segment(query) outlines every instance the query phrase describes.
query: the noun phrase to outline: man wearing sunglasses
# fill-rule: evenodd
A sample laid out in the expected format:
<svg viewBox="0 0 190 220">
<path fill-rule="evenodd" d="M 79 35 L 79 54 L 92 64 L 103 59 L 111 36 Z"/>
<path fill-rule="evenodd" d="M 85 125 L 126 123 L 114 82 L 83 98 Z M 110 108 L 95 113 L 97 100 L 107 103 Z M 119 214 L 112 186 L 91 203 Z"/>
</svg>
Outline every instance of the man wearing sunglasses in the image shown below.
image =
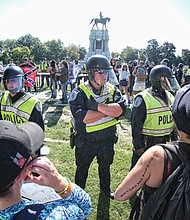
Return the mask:
<svg viewBox="0 0 190 220">
<path fill-rule="evenodd" d="M 10 121 L 18 125 L 22 124 L 28 121 L 34 122 L 37 123 L 44 131 L 44 123 L 42 113 L 42 109 L 40 101 L 35 97 L 29 93 L 24 92 L 23 87 L 23 80 L 24 74 L 21 68 L 17 66 L 10 66 L 5 69 L 3 76 L 3 80 L 5 91 L 2 96 L 0 107 L 0 120 L 5 120 Z"/>
<path fill-rule="evenodd" d="M 105 193 L 105 195 L 113 199 L 114 195 L 110 187 L 110 165 L 112 164 L 114 157 L 114 145 L 117 141 L 116 125 L 120 116 L 125 112 L 126 103 L 119 90 L 112 84 L 108 82 L 109 79 L 113 79 L 113 70 L 107 58 L 101 55 L 94 55 L 87 60 L 86 67 L 89 79 L 85 83 L 81 83 L 78 88 L 74 89 L 70 96 L 69 102 L 71 111 L 73 117 L 71 121 L 72 127 L 75 133 L 75 138 L 72 147 L 76 146 L 75 150 L 76 162 L 77 167 L 75 177 L 75 181 L 81 188 L 85 188 L 89 168 L 94 158 L 97 157 L 100 186 L 101 191 Z"/>
</svg>

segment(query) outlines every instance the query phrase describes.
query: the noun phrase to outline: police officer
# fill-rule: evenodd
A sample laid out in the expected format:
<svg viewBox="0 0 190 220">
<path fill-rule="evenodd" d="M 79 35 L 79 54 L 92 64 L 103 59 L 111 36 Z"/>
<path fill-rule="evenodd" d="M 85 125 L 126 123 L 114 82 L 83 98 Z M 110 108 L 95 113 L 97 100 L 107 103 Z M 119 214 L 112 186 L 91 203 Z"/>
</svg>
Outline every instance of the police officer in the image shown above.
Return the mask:
<svg viewBox="0 0 190 220">
<path fill-rule="evenodd" d="M 23 87 L 23 82 L 24 74 L 21 68 L 17 66 L 10 66 L 5 69 L 3 77 L 3 81 L 5 89 L 5 91 L 2 95 L 0 107 L 0 120 L 5 120 L 10 121 L 18 125 L 19 125 L 28 121 L 29 121 L 37 123 L 44 131 L 44 123 L 42 113 L 42 108 L 39 100 L 38 100 L 33 96 L 29 93 L 24 92 Z"/>
<path fill-rule="evenodd" d="M 137 211 L 141 211 L 143 208 L 143 206 L 150 197 L 163 183 L 167 176 L 171 174 L 182 161 L 189 161 L 190 153 L 190 89 L 190 85 L 187 85 L 177 91 L 174 103 L 172 107 L 172 114 L 178 133 L 180 139 L 176 142 L 172 143 L 173 147 L 172 148 L 177 151 L 178 156 L 170 151 L 166 153 L 159 143 L 157 145 L 150 148 L 142 155 L 137 164 L 127 175 L 118 187 L 115 192 L 115 200 L 123 201 L 131 198 L 139 189 L 143 188 L 142 198 L 142 206 L 138 207 Z M 170 205 L 172 204 L 172 207 L 176 207 L 176 213 L 182 213 L 183 217 L 179 215 L 175 219 L 189 219 L 189 214 L 184 207 L 186 207 L 185 200 L 188 201 L 190 200 L 183 193 L 183 188 L 186 192 L 185 185 L 182 180 L 176 179 L 176 181 L 179 181 L 181 190 L 180 195 L 181 201 L 180 199 L 181 204 L 177 208 L 175 198 L 169 201 Z M 160 67 L 155 67 L 154 72 L 152 72 L 152 77 L 159 83 L 154 74 L 162 75 L 166 77 L 169 73 L 167 69 Z M 154 214 L 148 213 L 150 218 L 147 219 L 162 219 L 167 220 L 175 218 L 173 217 L 169 217 L 169 215 L 165 215 L 165 217 L 159 215 L 159 217 L 155 218 Z M 135 214 L 135 216 L 130 216 L 130 219 L 146 219 L 144 215 L 138 218 Z M 186 178 L 189 178 L 189 172 L 185 172 Z M 168 191 L 167 187 L 165 190 L 165 194 L 168 195 Z M 160 207 L 156 204 L 152 204 L 153 210 L 155 206 Z M 161 209 L 169 208 L 166 204 Z M 167 203 L 163 197 L 162 201 Z M 160 210 L 162 214 L 163 210 Z M 158 199 L 159 203 L 161 200 Z"/>
<path fill-rule="evenodd" d="M 178 66 L 176 74 L 176 78 L 180 86 L 181 86 L 182 83 L 183 71 L 184 64 L 183 63 L 179 63 Z"/>
<path fill-rule="evenodd" d="M 101 55 L 92 55 L 87 61 L 86 67 L 89 79 L 84 83 L 80 83 L 79 88 L 75 88 L 72 93 L 69 100 L 70 107 L 73 118 L 71 121 L 77 134 L 75 140 L 75 147 L 76 167 L 75 181 L 81 188 L 85 188 L 89 168 L 94 158 L 97 158 L 100 183 L 100 188 L 105 194 L 107 196 L 113 199 L 114 195 L 110 188 L 110 165 L 112 164 L 114 157 L 114 145 L 117 141 L 116 124 L 118 123 L 118 119 L 125 111 L 126 103 L 119 90 L 112 84 L 107 82 L 111 70 L 113 71 L 107 58 Z"/>
<path fill-rule="evenodd" d="M 175 76 L 171 74 L 171 69 L 163 65 L 157 65 L 152 68 L 150 75 L 150 81 L 152 86 L 137 94 L 134 100 L 134 104 L 132 109 L 131 116 L 132 139 L 133 145 L 133 152 L 131 168 L 135 165 L 138 159 L 143 153 L 147 149 L 152 146 L 159 143 L 166 143 L 170 138 L 171 133 L 173 132 L 173 128 L 174 124 L 172 118 L 171 106 L 172 106 L 174 100 L 174 96 L 170 93 L 175 92 L 179 89 L 179 85 L 176 80 Z"/>
<path fill-rule="evenodd" d="M 184 73 L 185 84 L 189 84 L 190 82 L 190 67 L 188 67 L 188 68 L 185 74 Z"/>
</svg>

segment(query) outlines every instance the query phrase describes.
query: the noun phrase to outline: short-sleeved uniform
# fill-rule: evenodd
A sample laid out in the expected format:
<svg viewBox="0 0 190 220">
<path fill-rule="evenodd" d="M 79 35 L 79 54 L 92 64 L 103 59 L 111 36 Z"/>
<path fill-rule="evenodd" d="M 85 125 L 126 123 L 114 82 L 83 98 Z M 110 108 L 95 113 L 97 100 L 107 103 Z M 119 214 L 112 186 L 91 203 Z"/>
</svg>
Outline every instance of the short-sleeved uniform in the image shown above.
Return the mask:
<svg viewBox="0 0 190 220">
<path fill-rule="evenodd" d="M 99 171 L 100 182 L 100 186 L 103 191 L 110 191 L 110 165 L 112 164 L 114 156 L 114 144 L 116 140 L 116 123 L 112 126 L 106 128 L 102 127 L 95 131 L 91 132 L 87 132 L 87 125 L 82 121 L 86 115 L 88 110 L 85 105 L 85 100 L 87 100 L 87 96 L 81 87 L 73 90 L 69 100 L 70 106 L 71 111 L 74 118 L 75 124 L 75 129 L 77 133 L 76 140 L 76 147 L 75 152 L 76 162 L 77 168 L 75 178 L 75 182 L 84 189 L 85 187 L 89 167 L 94 158 L 97 157 L 97 161 L 99 165 L 98 171 Z M 125 111 L 125 101 L 120 92 L 118 88 L 114 87 L 113 95 L 108 94 L 109 82 L 104 87 L 104 93 L 98 94 L 93 88 L 91 84 L 87 81 L 86 83 L 99 100 L 99 102 L 103 101 L 107 103 L 113 102 L 119 104 L 123 110 L 123 114 Z M 105 100 L 105 96 L 112 97 Z"/>
<path fill-rule="evenodd" d="M 21 104 L 26 104 L 24 105 L 28 108 L 30 108 L 30 98 L 32 98 L 32 96 L 22 91 L 20 91 L 13 97 L 9 96 L 11 95 L 9 94 L 7 99 L 8 105 L 3 107 L 2 105 L 2 101 L 1 99 L 0 110 L 0 120 L 7 120 L 17 124 L 21 124 L 27 121 L 34 122 L 37 124 L 44 130 L 44 123 L 43 119 L 41 103 L 38 100 L 34 101 L 32 109 L 30 109 L 31 114 L 24 114 L 23 111 L 19 111 L 19 106 L 21 106 Z M 5 113 L 3 117 L 2 113 L 3 109 L 5 109 L 4 112 L 7 111 L 6 108 L 7 107 L 9 108 L 7 116 L 5 116 Z M 10 113 L 11 115 L 10 111 L 14 112 L 14 113 L 11 117 Z M 3 96 L 4 96 L 3 94 L 2 98 L 3 100 Z M 27 103 L 28 101 L 28 105 Z"/>
<path fill-rule="evenodd" d="M 159 135 L 153 133 L 155 128 L 153 126 L 152 129 L 152 134 L 148 135 L 143 132 L 145 130 L 144 127 L 145 122 L 147 118 L 147 114 L 148 110 L 146 105 L 145 100 L 142 95 L 143 92 L 147 92 L 148 90 L 152 95 L 152 88 L 149 88 L 140 93 L 137 94 L 134 100 L 134 104 L 132 109 L 131 118 L 132 137 L 133 147 L 134 145 L 134 150 L 136 150 L 144 148 L 145 150 L 154 145 L 160 143 L 165 143 L 170 140 L 169 139 L 170 135 L 169 134 L 167 134 L 172 132 L 170 128 L 170 132 L 163 132 L 161 135 L 157 136 Z M 157 96 L 158 99 L 160 103 L 160 109 L 158 107 L 157 113 L 158 115 L 160 110 L 160 117 L 160 118 L 165 117 L 162 115 L 164 111 L 166 111 L 166 116 L 169 115 L 168 118 L 171 117 L 172 112 L 168 113 L 168 109 L 164 110 L 164 109 L 169 107 L 169 109 L 171 104 L 172 106 L 172 100 L 167 100 L 170 98 L 166 96 L 161 98 L 162 97 Z M 152 109 L 149 111 L 151 115 L 157 114 L 153 112 L 154 107 L 154 103 L 150 102 L 149 101 L 149 105 L 152 105 Z M 171 123 L 171 119 L 167 119 L 165 123 Z M 160 130 L 164 130 L 165 127 L 160 125 Z M 132 161 L 132 168 L 136 163 L 136 161 Z M 156 130 L 155 129 L 155 133 L 160 131 Z M 154 124 L 155 125 L 157 123 L 152 123 L 152 125 Z M 156 110 L 156 105 L 155 108 Z M 152 120 L 154 119 L 149 119 Z"/>
</svg>

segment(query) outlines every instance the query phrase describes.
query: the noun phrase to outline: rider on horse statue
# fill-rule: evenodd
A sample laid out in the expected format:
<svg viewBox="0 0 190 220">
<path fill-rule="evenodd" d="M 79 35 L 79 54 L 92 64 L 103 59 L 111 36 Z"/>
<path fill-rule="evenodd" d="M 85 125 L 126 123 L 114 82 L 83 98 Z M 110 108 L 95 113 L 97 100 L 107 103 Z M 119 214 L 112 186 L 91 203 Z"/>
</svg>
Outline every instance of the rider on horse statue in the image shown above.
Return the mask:
<svg viewBox="0 0 190 220">
<path fill-rule="evenodd" d="M 104 26 L 107 31 L 106 22 L 109 22 L 111 19 L 108 17 L 106 17 L 104 18 L 101 11 L 99 15 L 101 17 L 99 18 L 95 18 L 91 20 L 90 25 L 94 20 L 94 23 L 92 27 L 93 30 L 93 28 L 96 24 L 97 29 L 100 29 L 98 27 L 98 23 L 101 23 L 102 25 L 102 29 L 104 29 Z"/>
</svg>

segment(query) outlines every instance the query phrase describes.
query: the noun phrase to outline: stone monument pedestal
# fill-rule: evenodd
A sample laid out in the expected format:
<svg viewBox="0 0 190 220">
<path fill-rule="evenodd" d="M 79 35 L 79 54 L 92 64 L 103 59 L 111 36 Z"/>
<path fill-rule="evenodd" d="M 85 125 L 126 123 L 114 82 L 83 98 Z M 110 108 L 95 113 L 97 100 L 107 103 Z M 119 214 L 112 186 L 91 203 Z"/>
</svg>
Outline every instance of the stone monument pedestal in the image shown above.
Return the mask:
<svg viewBox="0 0 190 220">
<path fill-rule="evenodd" d="M 89 39 L 89 48 L 87 53 L 85 57 L 85 61 L 87 61 L 87 59 L 93 55 L 98 54 L 104 55 L 109 61 L 110 59 L 110 54 L 108 44 L 109 40 L 109 36 L 107 28 L 106 30 L 102 29 L 93 30 L 93 28 L 90 32 Z"/>
</svg>

